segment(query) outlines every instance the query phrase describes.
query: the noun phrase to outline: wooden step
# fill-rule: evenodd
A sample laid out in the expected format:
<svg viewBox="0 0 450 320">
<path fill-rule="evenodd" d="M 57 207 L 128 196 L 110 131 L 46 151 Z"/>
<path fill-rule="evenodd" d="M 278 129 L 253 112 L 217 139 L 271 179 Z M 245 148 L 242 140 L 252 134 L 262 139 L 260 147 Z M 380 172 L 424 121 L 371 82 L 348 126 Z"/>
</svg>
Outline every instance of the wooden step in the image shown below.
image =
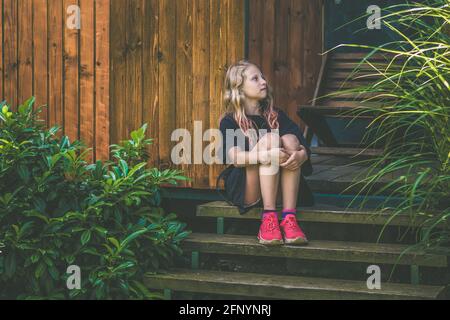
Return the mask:
<svg viewBox="0 0 450 320">
<path fill-rule="evenodd" d="M 386 210 L 382 212 L 378 211 L 340 208 L 332 205 L 318 204 L 318 205 L 307 207 L 298 207 L 298 221 L 330 223 L 384 225 L 389 220 L 389 226 L 420 226 L 426 219 L 425 215 L 418 216 L 413 220 L 407 215 L 403 214 L 399 214 L 392 218 L 392 212 Z M 253 208 L 243 215 L 240 215 L 237 207 L 229 205 L 224 201 L 214 201 L 197 206 L 197 216 L 206 217 L 218 217 L 244 219 L 260 220 L 261 216 L 261 208 Z M 277 210 L 282 209 L 277 207 Z"/>
<path fill-rule="evenodd" d="M 436 267 L 447 267 L 447 257 L 444 255 L 432 254 L 426 254 L 420 251 L 410 251 L 401 255 L 408 246 L 395 244 L 385 244 L 312 240 L 305 246 L 296 246 L 286 245 L 274 247 L 269 247 L 258 243 L 256 236 L 236 235 L 222 235 L 214 234 L 194 233 L 182 242 L 182 249 L 188 251 L 198 251 L 203 253 L 230 254 L 250 256 L 259 256 L 332 261 L 361 262 L 387 264 L 413 265 Z"/>
<path fill-rule="evenodd" d="M 368 56 L 368 52 L 354 52 L 350 53 L 338 53 L 330 54 L 331 59 L 334 60 L 345 60 L 343 61 L 352 60 L 356 60 L 360 61 Z M 390 61 L 394 56 L 393 54 L 383 53 L 374 53 L 367 59 L 370 61 L 385 61 L 389 60 Z"/>
<path fill-rule="evenodd" d="M 373 99 L 372 103 L 376 101 L 376 99 L 391 100 L 395 98 L 396 97 L 389 96 L 389 94 L 385 92 L 344 92 L 337 90 L 328 90 L 323 93 L 323 94 L 319 99 L 329 98 L 330 99 L 337 99 L 341 100 L 343 99 L 354 100 L 358 100 Z"/>
<path fill-rule="evenodd" d="M 289 299 L 293 300 L 306 299 L 411 299 L 415 300 L 426 299 L 438 299 L 443 296 L 445 287 L 439 286 L 417 285 L 386 283 L 381 283 L 381 289 L 368 289 L 366 282 L 317 278 L 246 273 L 200 270 L 173 269 L 166 274 L 146 274 L 144 282 L 149 289 L 168 289 L 176 291 L 231 295 L 278 299 Z"/>
<path fill-rule="evenodd" d="M 334 116 L 339 115 L 343 116 L 360 117 L 364 117 L 373 118 L 373 114 L 372 109 L 367 108 L 362 106 L 353 107 L 347 106 L 337 106 L 315 105 L 302 105 L 297 108 L 297 113 L 301 118 L 307 112 L 312 112 L 318 114 L 329 116 Z M 362 113 L 365 109 L 366 112 Z"/>
<path fill-rule="evenodd" d="M 372 149 L 354 148 L 332 147 L 311 147 L 311 152 L 317 154 L 331 155 L 348 156 L 367 156 L 372 157 L 379 156 L 383 154 L 383 150 L 381 149 Z"/>
<path fill-rule="evenodd" d="M 393 64 L 389 65 L 389 63 L 383 62 L 375 62 L 371 61 L 370 63 L 358 61 L 359 62 L 344 62 L 337 60 L 339 61 L 334 61 L 329 64 L 330 69 L 353 70 L 357 69 L 360 70 L 371 70 L 375 72 L 389 70 L 387 71 L 399 70 L 401 66 L 397 64 Z"/>
<path fill-rule="evenodd" d="M 365 70 L 356 72 L 348 71 L 342 71 L 330 70 L 327 74 L 327 78 L 335 80 L 336 79 L 341 79 L 349 81 L 375 81 L 380 80 L 382 75 L 379 74 L 379 73 L 374 70 Z"/>
<path fill-rule="evenodd" d="M 378 102 L 373 102 L 375 101 L 369 102 L 357 101 L 345 100 L 325 99 L 321 101 L 321 105 L 332 107 L 344 107 L 346 108 L 351 107 L 355 108 L 360 107 L 369 107 L 374 108 L 381 107 L 382 104 L 386 104 L 388 102 L 382 102 L 384 103 Z"/>
<path fill-rule="evenodd" d="M 350 89 L 357 88 L 366 87 L 374 83 L 370 81 L 347 81 L 331 80 L 326 82 L 325 87 L 327 89 L 332 89 L 336 90 L 338 89 L 342 90 L 343 89 Z"/>
</svg>

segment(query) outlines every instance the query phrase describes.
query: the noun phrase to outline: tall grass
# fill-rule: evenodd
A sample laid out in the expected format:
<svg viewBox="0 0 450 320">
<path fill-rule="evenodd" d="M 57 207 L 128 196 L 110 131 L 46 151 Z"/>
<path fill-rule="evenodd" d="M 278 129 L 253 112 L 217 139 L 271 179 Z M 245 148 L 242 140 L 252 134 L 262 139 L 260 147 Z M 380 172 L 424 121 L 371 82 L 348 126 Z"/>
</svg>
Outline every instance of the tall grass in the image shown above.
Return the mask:
<svg viewBox="0 0 450 320">
<path fill-rule="evenodd" d="M 355 44 L 340 45 L 368 51 L 367 55 L 361 63 L 369 64 L 371 69 L 370 73 L 377 76 L 370 84 L 346 90 L 339 90 L 338 95 L 344 93 L 375 93 L 375 97 L 364 99 L 361 107 L 349 113 L 358 116 L 365 115 L 369 112 L 375 115 L 363 139 L 369 148 L 379 147 L 382 140 L 383 155 L 367 160 L 359 161 L 358 164 L 368 165 L 370 169 L 358 178 L 351 188 L 358 186 L 363 199 L 361 207 L 366 203 L 369 194 L 387 194 L 386 200 L 379 206 L 379 210 L 388 209 L 392 212 L 392 219 L 401 214 L 409 214 L 412 219 L 425 218 L 417 232 L 417 247 L 427 250 L 445 247 L 450 241 L 450 128 L 449 124 L 450 104 L 450 0 L 435 0 L 431 1 L 411 2 L 401 5 L 390 6 L 382 18 L 383 25 L 393 33 L 396 40 L 377 47 Z M 374 184 L 384 177 L 391 177 L 393 181 L 373 193 Z M 374 54 L 386 56 L 387 63 L 382 66 L 369 61 Z M 393 206 L 391 199 L 403 199 Z M 356 68 L 353 76 L 358 76 Z M 377 101 L 376 105 L 368 103 Z"/>
</svg>

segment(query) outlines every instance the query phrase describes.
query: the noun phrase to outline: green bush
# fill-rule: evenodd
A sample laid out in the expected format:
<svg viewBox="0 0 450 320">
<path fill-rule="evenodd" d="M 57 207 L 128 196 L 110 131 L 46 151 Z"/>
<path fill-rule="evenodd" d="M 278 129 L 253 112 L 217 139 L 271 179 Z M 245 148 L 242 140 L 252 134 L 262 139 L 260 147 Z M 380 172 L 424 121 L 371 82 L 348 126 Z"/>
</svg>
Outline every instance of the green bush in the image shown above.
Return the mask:
<svg viewBox="0 0 450 320">
<path fill-rule="evenodd" d="M 174 214 L 166 215 L 160 207 L 160 185 L 164 183 L 174 184 L 185 179 L 178 170 L 159 170 L 155 168 L 147 168 L 147 155 L 144 149 L 151 143 L 151 139 L 145 140 L 146 125 L 131 133 L 132 139 L 111 147 L 113 161 L 99 161 L 89 165 L 85 159 L 89 151 L 80 141 L 70 142 L 66 136 L 57 137 L 58 127 L 46 130 L 37 117 L 42 108 L 33 111 L 34 98 L 30 98 L 14 112 L 3 102 L 0 107 L 0 252 L 0 299 L 147 299 L 162 298 L 160 294 L 148 291 L 143 284 L 144 273 L 166 270 L 173 262 L 174 257 L 181 254 L 180 243 L 190 232 L 184 230 L 186 225 L 177 221 Z M 66 271 L 70 265 L 79 266 L 81 271 L 81 289 L 68 290 L 66 283 L 71 274 Z"/>
</svg>

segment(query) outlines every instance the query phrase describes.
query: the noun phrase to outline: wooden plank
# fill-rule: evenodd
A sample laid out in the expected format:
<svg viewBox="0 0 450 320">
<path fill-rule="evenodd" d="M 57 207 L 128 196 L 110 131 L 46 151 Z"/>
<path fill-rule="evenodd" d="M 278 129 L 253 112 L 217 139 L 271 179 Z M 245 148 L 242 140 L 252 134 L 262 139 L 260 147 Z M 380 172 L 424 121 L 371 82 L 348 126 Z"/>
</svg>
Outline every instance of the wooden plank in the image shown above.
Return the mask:
<svg viewBox="0 0 450 320">
<path fill-rule="evenodd" d="M 16 0 L 4 0 L 3 7 L 3 17 L 4 21 L 3 43 L 4 75 L 4 98 L 11 107 L 12 110 L 17 110 L 18 96 L 17 86 L 18 84 L 18 64 L 17 47 L 18 7 L 17 9 L 18 3 Z"/>
<path fill-rule="evenodd" d="M 110 43 L 110 28 L 111 24 L 110 13 L 110 0 L 95 0 L 95 28 L 96 32 L 95 37 L 95 88 L 96 92 L 95 97 L 95 156 L 96 160 L 109 160 L 110 130 Z"/>
<path fill-rule="evenodd" d="M 147 137 L 153 139 L 152 144 L 147 150 L 150 156 L 149 166 L 159 167 L 159 144 L 158 133 L 160 112 L 159 111 L 159 94 L 158 90 L 159 82 L 159 32 L 159 0 L 144 0 L 143 5 L 144 18 L 143 25 L 143 112 L 143 122 L 148 124 Z"/>
<path fill-rule="evenodd" d="M 381 107 L 382 104 L 386 104 L 386 102 L 380 103 L 382 102 L 365 102 L 359 101 L 343 100 L 339 101 L 339 100 L 328 99 L 324 99 L 324 100 L 320 102 L 325 106 L 336 107 L 345 107 L 343 108 L 352 107 L 356 108 L 359 107 L 370 107 L 375 108 L 379 106 Z"/>
<path fill-rule="evenodd" d="M 23 0 L 17 1 L 18 5 L 18 49 L 17 47 L 18 54 L 18 84 L 17 88 L 18 92 L 18 103 L 21 104 L 33 95 L 33 28 L 33 4 L 32 0 Z"/>
<path fill-rule="evenodd" d="M 306 1 L 291 0 L 290 4 L 289 37 L 288 41 L 289 41 L 288 53 L 289 57 L 289 66 L 290 70 L 289 75 L 289 100 L 287 104 L 287 113 L 289 117 L 295 121 L 296 119 L 296 106 L 303 101 L 301 101 L 304 96 L 305 91 L 304 76 L 305 67 L 304 63 L 305 53 L 305 27 Z"/>
<path fill-rule="evenodd" d="M 336 158 L 334 157 L 336 156 L 328 155 L 324 155 L 316 154 L 312 153 L 310 158 L 311 160 L 312 165 L 314 166 L 328 160 Z"/>
<path fill-rule="evenodd" d="M 304 39 L 304 56 L 302 61 L 303 67 L 302 73 L 303 75 L 304 96 L 302 101 L 308 102 L 313 99 L 318 75 L 318 67 L 321 63 L 321 58 L 318 54 L 315 47 L 318 42 L 320 42 L 320 28 L 318 28 L 316 21 L 320 21 L 320 12 L 317 6 L 318 1 L 305 1 L 304 8 Z"/>
<path fill-rule="evenodd" d="M 168 289 L 177 291 L 198 292 L 244 296 L 284 299 L 365 299 L 437 299 L 442 296 L 445 286 L 416 285 L 388 283 L 383 283 L 383 290 L 372 290 L 367 287 L 366 281 L 328 279 L 315 277 L 311 278 L 295 276 L 273 275 L 250 273 L 199 270 L 173 269 L 164 274 L 146 274 L 144 282 L 147 287 L 155 289 Z"/>
<path fill-rule="evenodd" d="M 430 215 L 426 214 L 419 216 L 412 220 L 410 216 L 405 214 L 399 214 L 392 218 L 392 210 L 377 211 L 368 209 L 361 210 L 357 209 L 345 208 L 321 204 L 308 207 L 297 207 L 299 213 L 296 219 L 301 222 L 341 223 L 346 224 L 355 224 L 384 225 L 390 218 L 389 226 L 419 226 L 425 222 Z M 197 206 L 197 217 L 220 217 L 238 219 L 257 220 L 261 220 L 261 208 L 253 208 L 244 215 L 240 215 L 237 207 L 228 205 L 225 201 L 215 201 Z M 307 178 L 309 184 L 310 177 Z"/>
<path fill-rule="evenodd" d="M 63 2 L 60 0 L 48 0 L 49 24 L 49 95 L 49 126 L 57 126 L 61 127 L 64 125 L 63 120 L 63 27 Z M 61 129 L 58 133 L 59 137 L 62 135 L 63 131 Z"/>
<path fill-rule="evenodd" d="M 131 132 L 140 128 L 142 124 L 142 31 L 143 21 L 142 0 L 127 0 L 126 15 L 126 30 L 127 34 L 126 41 L 126 46 L 128 49 L 126 58 L 127 70 L 127 75 L 125 88 L 126 92 L 126 102 L 127 104 L 125 116 L 126 139 L 131 139 L 130 136 Z"/>
<path fill-rule="evenodd" d="M 332 59 L 337 60 L 361 60 L 367 57 L 369 53 L 367 52 L 350 52 L 348 53 L 333 53 L 332 55 Z M 369 60 L 384 60 L 392 58 L 393 56 L 392 54 L 384 53 L 374 53 L 376 54 L 372 54 L 369 58 Z"/>
<path fill-rule="evenodd" d="M 87 156 L 86 161 L 92 162 L 94 157 L 95 116 L 94 106 L 95 102 L 95 68 L 94 64 L 95 60 L 95 9 L 93 0 L 80 0 L 81 19 L 80 40 L 80 89 L 80 139 L 86 144 L 87 148 L 92 148 L 92 150 Z"/>
<path fill-rule="evenodd" d="M 348 89 L 366 87 L 372 84 L 373 84 L 373 82 L 367 81 L 337 81 L 329 80 L 323 85 L 328 89 Z"/>
<path fill-rule="evenodd" d="M 388 63 L 376 62 L 371 62 L 370 64 L 367 62 L 350 62 L 332 61 L 330 64 L 330 69 L 351 70 L 367 70 L 376 72 L 380 71 L 385 72 L 383 71 L 388 71 L 399 70 L 400 66 L 396 64 L 390 65 L 390 67 Z"/>
<path fill-rule="evenodd" d="M 35 97 L 35 108 L 44 105 L 46 105 L 39 116 L 41 120 L 46 121 L 43 123 L 49 124 L 49 102 L 48 91 L 49 77 L 48 70 L 49 66 L 48 61 L 48 11 L 47 0 L 33 0 L 33 10 L 34 14 L 33 23 L 33 58 L 34 62 L 33 67 L 33 94 Z"/>
<path fill-rule="evenodd" d="M 336 148 L 328 147 L 311 147 L 311 149 L 312 153 L 323 154 L 338 155 L 343 156 L 341 155 L 358 156 L 378 156 L 382 155 L 383 151 L 380 149 L 373 149 L 351 148 L 344 148 L 340 147 Z"/>
<path fill-rule="evenodd" d="M 274 92 L 274 100 L 277 101 L 277 105 L 285 111 L 287 110 L 287 102 L 289 101 L 288 92 L 288 87 L 290 86 L 285 85 L 291 71 L 289 67 L 288 55 L 289 57 L 288 48 L 289 41 L 288 36 L 289 24 L 290 0 L 279 0 L 276 7 L 275 30 L 275 46 L 274 69 L 274 83 L 272 84 Z"/>
<path fill-rule="evenodd" d="M 194 12 L 193 17 L 193 49 L 192 53 L 193 73 L 193 98 L 192 121 L 198 121 L 201 125 L 201 136 L 209 127 L 209 113 L 204 111 L 209 110 L 210 88 L 210 45 L 209 36 L 204 35 L 210 35 L 210 22 L 209 18 L 210 10 L 209 1 L 205 0 L 194 0 L 193 5 Z M 202 142 L 194 136 L 193 151 L 193 173 L 196 188 L 209 188 L 209 167 L 202 162 L 203 151 L 206 144 Z"/>
<path fill-rule="evenodd" d="M 126 138 L 125 120 L 126 108 L 126 89 L 125 89 L 127 78 L 126 57 L 128 49 L 126 45 L 126 16 L 127 12 L 126 1 L 111 1 L 111 21 L 116 21 L 116 23 L 111 23 L 111 38 L 110 42 L 111 52 L 111 121 L 111 143 L 117 144 L 118 143 Z"/>
<path fill-rule="evenodd" d="M 223 89 L 224 76 L 226 72 L 227 56 L 227 3 L 220 0 L 213 0 L 211 3 L 210 28 L 211 35 L 210 40 L 210 107 L 210 128 L 219 128 L 219 119 L 224 111 L 223 101 L 222 97 Z M 209 185 L 215 188 L 216 180 L 220 173 L 225 167 L 225 165 L 214 164 L 209 166 Z"/>
<path fill-rule="evenodd" d="M 64 44 L 63 65 L 64 85 L 63 83 L 64 93 L 64 98 L 63 102 L 64 110 L 64 134 L 68 136 L 71 142 L 79 138 L 79 45 L 79 30 L 75 29 L 69 29 L 65 24 L 64 29 Z M 63 0 L 63 6 L 64 12 L 67 16 L 74 13 L 67 12 L 68 7 L 71 5 L 79 5 L 78 0 Z"/>
<path fill-rule="evenodd" d="M 263 46 L 263 32 L 261 32 L 262 27 L 264 22 L 263 10 L 265 1 L 255 0 L 249 0 L 249 12 L 250 10 L 249 19 L 248 50 L 249 60 L 254 63 L 260 66 L 263 60 L 262 54 Z M 230 64 L 235 62 L 237 61 L 230 61 Z"/>
<path fill-rule="evenodd" d="M 307 105 L 303 105 L 298 107 L 298 114 L 303 110 L 307 110 L 309 112 L 313 112 L 329 116 L 337 116 L 335 115 L 343 116 L 360 117 L 369 118 L 373 117 L 371 110 L 373 109 L 364 108 L 361 106 L 357 107 L 339 106 L 333 106 L 313 105 L 315 106 Z M 361 114 L 364 109 L 364 114 Z"/>
<path fill-rule="evenodd" d="M 159 2 L 159 10 L 160 14 L 159 21 L 159 40 L 161 57 L 159 67 L 159 93 L 160 103 L 159 110 L 160 114 L 159 121 L 159 146 L 160 168 L 165 169 L 172 166 L 171 157 L 171 151 L 174 144 L 171 140 L 171 135 L 176 126 L 176 65 L 175 61 L 176 57 L 176 16 L 174 13 L 176 9 L 175 1 L 167 0 L 163 0 Z M 194 105 L 194 109 L 198 110 L 201 106 Z M 197 23 L 194 18 L 193 23 Z"/>
<path fill-rule="evenodd" d="M 263 11 L 262 10 L 263 15 L 261 18 L 261 23 L 256 26 L 258 29 L 262 29 L 262 33 L 261 42 L 262 40 L 261 54 L 262 60 L 261 58 L 260 64 L 262 71 L 270 85 L 274 82 L 273 69 L 274 60 L 275 28 L 275 8 L 276 4 L 275 0 L 264 0 L 263 3 Z"/>
<path fill-rule="evenodd" d="M 309 180 L 322 181 L 328 182 L 333 180 L 339 177 L 346 176 L 347 176 L 351 173 L 357 171 L 359 171 L 363 168 L 361 167 L 349 165 L 341 165 L 337 166 L 330 167 L 330 169 L 325 171 L 323 171 L 318 174 L 314 174 L 308 177 Z"/>
<path fill-rule="evenodd" d="M 347 71 L 349 72 L 330 70 L 327 74 L 327 78 L 330 79 L 347 79 L 348 81 L 352 80 L 352 81 L 356 80 L 361 81 L 375 81 L 381 79 L 381 75 L 376 71 L 374 70 L 368 71 L 370 70 L 364 70 L 355 72 Z"/>
<path fill-rule="evenodd" d="M 394 264 L 407 265 L 414 264 L 422 266 L 439 267 L 447 267 L 447 258 L 445 255 L 429 254 L 419 250 L 406 251 L 409 245 L 374 243 L 351 242 L 316 240 L 310 240 L 307 246 L 303 246 L 287 245 L 275 247 L 271 247 L 260 244 L 255 236 L 239 235 L 223 235 L 204 233 L 192 233 L 188 238 L 183 241 L 182 248 L 185 251 L 197 251 L 203 253 L 225 254 L 238 255 L 276 257 L 325 261 L 361 262 L 387 264 Z"/>
<path fill-rule="evenodd" d="M 176 9 L 177 21 L 177 32 L 176 37 L 177 41 L 176 56 L 176 99 L 177 103 L 176 118 L 176 128 L 187 129 L 191 134 L 191 138 L 193 133 L 192 116 L 193 99 L 192 68 L 193 24 L 193 5 L 192 1 L 186 0 L 179 1 Z M 177 168 L 183 170 L 185 176 L 192 178 L 192 172 L 188 163 L 192 160 L 184 154 L 184 163 Z M 191 182 L 187 181 L 179 184 L 180 187 L 191 187 Z M 183 137 L 183 140 L 188 137 Z"/>
<path fill-rule="evenodd" d="M 227 45 L 228 43 L 227 52 L 227 60 L 229 63 L 233 62 L 238 61 L 245 58 L 245 5 L 244 1 L 239 1 L 227 0 L 227 12 L 228 10 L 227 19 Z"/>
<path fill-rule="evenodd" d="M 326 90 L 324 93 L 324 97 L 336 99 L 352 99 L 359 100 L 372 98 L 375 99 L 392 99 L 392 97 L 388 95 L 390 94 L 389 93 L 383 92 L 361 92 L 357 91 L 351 92 L 342 92 L 334 90 Z"/>
</svg>

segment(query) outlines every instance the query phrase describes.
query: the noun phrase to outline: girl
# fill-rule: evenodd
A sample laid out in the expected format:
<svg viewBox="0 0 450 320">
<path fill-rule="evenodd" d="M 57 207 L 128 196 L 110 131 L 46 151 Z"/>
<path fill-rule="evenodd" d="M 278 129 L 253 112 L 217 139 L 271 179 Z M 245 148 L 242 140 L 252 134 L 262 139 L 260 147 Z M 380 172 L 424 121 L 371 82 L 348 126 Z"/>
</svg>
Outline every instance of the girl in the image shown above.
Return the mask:
<svg viewBox="0 0 450 320">
<path fill-rule="evenodd" d="M 224 98 L 227 111 L 220 119 L 220 128 L 223 138 L 223 154 L 224 162 L 233 164 L 226 169 L 225 190 L 232 199 L 232 203 L 239 208 L 241 214 L 247 212 L 250 208 L 260 205 L 261 197 L 263 205 L 262 220 L 258 235 L 259 242 L 266 245 L 284 244 L 307 244 L 307 238 L 297 223 L 296 214 L 297 200 L 300 188 L 301 198 L 309 200 L 308 206 L 313 204 L 312 195 L 301 173 L 309 175 L 313 172 L 309 158 L 311 152 L 298 126 L 281 110 L 274 107 L 271 88 L 257 66 L 247 61 L 242 60 L 228 68 L 226 76 Z M 278 223 L 278 214 L 276 210 L 277 194 L 280 195 L 280 190 L 282 194 L 282 223 Z M 239 133 L 244 136 L 244 144 L 238 142 Z M 230 138 L 231 132 L 237 132 Z"/>
</svg>

